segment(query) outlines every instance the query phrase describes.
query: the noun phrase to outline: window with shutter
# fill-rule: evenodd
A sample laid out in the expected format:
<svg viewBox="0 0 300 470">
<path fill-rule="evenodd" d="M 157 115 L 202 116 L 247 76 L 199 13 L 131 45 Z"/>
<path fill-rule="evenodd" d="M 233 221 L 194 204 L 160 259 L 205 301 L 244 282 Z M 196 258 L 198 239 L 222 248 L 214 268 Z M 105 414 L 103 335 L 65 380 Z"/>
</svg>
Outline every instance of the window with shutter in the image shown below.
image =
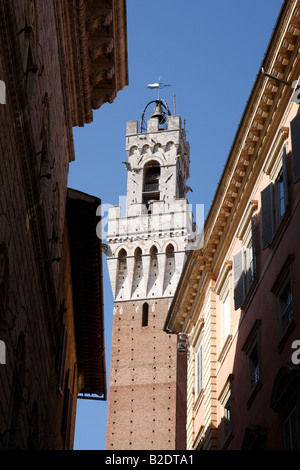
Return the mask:
<svg viewBox="0 0 300 470">
<path fill-rule="evenodd" d="M 291 131 L 292 151 L 293 165 L 294 181 L 295 183 L 299 180 L 300 176 L 300 112 L 291 122 Z"/>
<path fill-rule="evenodd" d="M 274 234 L 274 215 L 273 192 L 273 185 L 271 182 L 261 193 L 261 202 L 262 206 L 261 210 L 262 218 L 262 233 L 263 249 L 266 249 L 270 244 L 273 238 Z"/>
<path fill-rule="evenodd" d="M 197 394 L 198 396 L 203 386 L 202 371 L 202 345 L 201 345 L 197 354 Z"/>
<path fill-rule="evenodd" d="M 284 184 L 283 173 L 282 171 L 276 181 L 276 197 L 277 195 L 276 204 L 277 224 L 279 224 L 285 212 L 285 199 Z"/>
<path fill-rule="evenodd" d="M 275 223 L 276 223 L 276 227 L 279 225 L 282 219 L 288 208 L 289 200 L 288 177 L 287 160 L 286 149 L 284 148 L 282 159 L 282 169 L 278 176 L 276 180 L 275 187 L 276 198 L 275 202 L 276 214 L 277 215 Z"/>
<path fill-rule="evenodd" d="M 233 394 L 232 396 L 233 388 L 233 375 L 230 374 L 226 383 L 219 397 L 219 402 L 222 408 L 222 410 L 221 431 L 222 444 L 225 444 L 226 441 L 233 428 L 233 405 L 232 407 L 233 399 Z"/>
<path fill-rule="evenodd" d="M 271 292 L 276 296 L 276 311 L 277 329 L 278 333 L 277 337 L 278 341 L 278 346 L 281 347 L 288 340 L 288 334 L 294 326 L 296 318 L 295 297 L 295 291 L 294 254 L 289 254 L 283 264 L 271 289 Z"/>
<path fill-rule="evenodd" d="M 287 160 L 286 147 L 284 147 L 282 160 L 283 174 L 284 197 L 284 207 L 285 213 L 288 208 L 289 202 L 289 187 L 288 173 Z"/>
<path fill-rule="evenodd" d="M 245 281 L 244 252 L 244 248 L 237 253 L 233 257 L 233 267 L 234 289 L 234 294 L 235 310 L 241 307 L 244 301 L 245 297 Z"/>
<path fill-rule="evenodd" d="M 258 256 L 257 229 L 257 217 L 255 214 L 251 219 L 251 228 L 252 238 L 251 242 L 252 254 L 252 280 L 257 279 L 258 275 Z"/>
<path fill-rule="evenodd" d="M 248 400 L 248 404 L 250 404 L 256 395 L 256 393 L 260 387 L 262 382 L 261 353 L 261 321 L 257 319 L 254 323 L 242 348 L 246 356 L 247 389 Z"/>
<path fill-rule="evenodd" d="M 261 203 L 262 207 L 261 211 L 262 223 L 262 234 L 263 248 L 264 250 L 269 247 L 278 228 L 287 211 L 289 203 L 289 187 L 287 159 L 286 148 L 284 147 L 282 155 L 280 170 L 277 174 L 276 180 L 274 177 L 274 182 L 269 184 L 261 193 Z"/>
<path fill-rule="evenodd" d="M 258 351 L 258 347 L 256 344 L 253 350 L 249 356 L 249 377 L 250 387 L 251 389 L 258 383 L 260 376 L 259 358 Z"/>
</svg>

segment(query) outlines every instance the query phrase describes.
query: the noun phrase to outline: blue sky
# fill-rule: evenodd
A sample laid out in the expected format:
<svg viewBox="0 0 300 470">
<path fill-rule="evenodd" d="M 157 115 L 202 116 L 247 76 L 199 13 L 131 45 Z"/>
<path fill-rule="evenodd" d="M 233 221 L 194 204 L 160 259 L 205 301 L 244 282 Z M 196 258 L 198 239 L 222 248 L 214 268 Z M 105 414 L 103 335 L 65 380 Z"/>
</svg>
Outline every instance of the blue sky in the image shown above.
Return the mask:
<svg viewBox="0 0 300 470">
<path fill-rule="evenodd" d="M 194 191 L 188 195 L 191 205 L 204 204 L 206 215 L 209 209 L 241 118 L 277 19 L 283 0 L 216 0 L 212 1 L 196 0 L 127 0 L 129 86 L 119 93 L 113 104 L 106 104 L 94 114 L 94 123 L 74 130 L 76 161 L 71 164 L 68 186 L 101 198 L 103 204 L 118 205 L 119 197 L 126 195 L 126 171 L 121 162 L 126 159 L 125 146 L 126 121 L 139 120 L 147 103 L 157 98 L 157 91 L 146 89 L 149 83 L 157 82 L 160 75 L 163 83 L 173 85 L 162 90 L 161 96 L 173 110 L 173 94 L 176 93 L 176 111 L 186 122 L 187 138 L 191 147 L 191 175 L 188 184 Z M 103 402 L 78 400 L 74 449 L 79 450 L 103 450 L 105 446 L 105 436 L 107 404 Z M 109 382 L 110 351 L 113 303 L 105 257 L 103 257 L 104 271 L 104 294 L 107 377 Z"/>
</svg>

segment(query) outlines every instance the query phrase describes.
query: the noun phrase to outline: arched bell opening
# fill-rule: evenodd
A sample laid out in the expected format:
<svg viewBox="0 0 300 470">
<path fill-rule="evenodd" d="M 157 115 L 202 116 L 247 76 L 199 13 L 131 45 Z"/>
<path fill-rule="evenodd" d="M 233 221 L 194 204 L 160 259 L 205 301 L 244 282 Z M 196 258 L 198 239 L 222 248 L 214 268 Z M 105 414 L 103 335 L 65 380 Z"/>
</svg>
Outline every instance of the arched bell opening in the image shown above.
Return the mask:
<svg viewBox="0 0 300 470">
<path fill-rule="evenodd" d="M 146 206 L 148 214 L 152 212 L 151 202 L 160 200 L 160 185 L 161 169 L 160 165 L 157 161 L 153 160 L 146 164 L 144 168 L 143 189 L 143 202 Z"/>
</svg>

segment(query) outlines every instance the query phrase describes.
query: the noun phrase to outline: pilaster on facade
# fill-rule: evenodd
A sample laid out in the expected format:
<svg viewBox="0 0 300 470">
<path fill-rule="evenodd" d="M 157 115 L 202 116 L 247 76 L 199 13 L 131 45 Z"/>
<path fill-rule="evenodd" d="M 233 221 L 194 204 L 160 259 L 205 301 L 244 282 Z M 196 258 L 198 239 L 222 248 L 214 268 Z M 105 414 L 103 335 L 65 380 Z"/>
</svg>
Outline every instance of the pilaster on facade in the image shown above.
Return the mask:
<svg viewBox="0 0 300 470">
<path fill-rule="evenodd" d="M 201 320 L 191 337 L 188 371 L 188 392 L 187 413 L 188 417 L 187 432 L 187 445 L 188 449 L 214 449 L 216 446 L 217 419 L 216 374 L 216 322 L 215 295 L 212 287 L 208 292 L 201 309 Z M 199 433 L 199 416 L 201 416 L 201 436 Z"/>
</svg>

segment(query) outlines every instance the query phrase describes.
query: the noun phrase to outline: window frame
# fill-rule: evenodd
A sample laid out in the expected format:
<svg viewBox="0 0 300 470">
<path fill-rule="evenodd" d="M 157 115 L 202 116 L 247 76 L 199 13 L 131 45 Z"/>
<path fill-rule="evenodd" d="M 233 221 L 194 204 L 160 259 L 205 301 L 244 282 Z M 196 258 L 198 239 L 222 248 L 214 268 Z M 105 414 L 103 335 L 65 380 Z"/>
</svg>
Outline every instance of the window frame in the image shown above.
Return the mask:
<svg viewBox="0 0 300 470">
<path fill-rule="evenodd" d="M 284 450 L 300 450 L 300 436 L 299 415 L 299 410 L 297 404 L 291 409 L 291 410 L 286 417 L 282 424 L 283 438 L 283 446 Z M 291 417 L 294 412 L 296 413 L 295 421 L 297 433 L 296 438 L 296 448 L 294 448 L 292 441 L 294 440 L 291 434 Z M 290 435 L 289 436 L 292 446 L 287 447 L 286 436 L 286 424 L 289 424 L 289 431 Z"/>
<path fill-rule="evenodd" d="M 288 159 L 285 144 L 278 153 L 276 161 L 270 174 L 270 182 L 261 192 L 261 228 L 262 246 L 263 250 L 271 248 L 274 241 L 281 232 L 280 227 L 284 227 L 284 221 L 287 219 L 289 210 L 289 186 L 288 163 Z M 279 212 L 281 199 L 283 199 L 283 214 Z M 279 198 L 280 188 L 282 184 L 283 196 L 280 200 Z"/>
<path fill-rule="evenodd" d="M 300 133 L 300 114 L 299 112 L 291 122 L 290 125 L 291 132 L 292 150 L 293 173 L 293 177 L 294 183 L 295 184 L 299 181 L 300 177 L 300 141 L 299 137 Z"/>
<path fill-rule="evenodd" d="M 195 385 L 196 397 L 198 397 L 203 389 L 203 346 L 202 341 L 197 349 L 196 356 L 195 379 Z M 201 374 L 199 374 L 199 370 L 201 370 Z M 201 359 L 201 361 L 199 361 L 199 356 Z"/>
<path fill-rule="evenodd" d="M 286 210 L 285 203 L 286 198 L 285 189 L 285 184 L 283 172 L 282 168 L 279 174 L 276 179 L 274 186 L 275 192 L 276 202 L 274 205 L 276 212 L 276 216 L 275 218 L 276 224 L 278 227 L 280 223 L 285 214 Z M 282 206 L 283 203 L 283 208 Z"/>
<path fill-rule="evenodd" d="M 221 362 L 230 344 L 232 337 L 232 294 L 231 281 L 232 277 L 231 266 L 227 264 L 226 270 L 222 279 L 222 284 L 216 288 L 216 293 L 219 297 L 220 313 L 219 336 L 220 339 L 219 344 L 219 354 L 218 361 Z M 225 306 L 228 300 L 228 309 L 227 313 Z M 224 327 L 227 322 L 227 329 Z"/>
<path fill-rule="evenodd" d="M 218 398 L 222 409 L 221 414 L 221 442 L 222 448 L 226 448 L 229 442 L 233 435 L 234 418 L 233 409 L 234 400 L 233 393 L 233 378 L 234 378 L 233 374 L 230 374 Z M 230 404 L 230 421 L 226 418 L 225 414 L 226 407 L 229 402 Z"/>
<path fill-rule="evenodd" d="M 280 312 L 280 318 L 282 330 L 283 330 L 284 332 L 291 322 L 294 315 L 293 300 L 293 294 L 292 289 L 291 280 L 289 277 L 282 290 L 278 299 L 280 307 L 279 306 Z M 285 300 L 286 298 L 287 302 Z"/>
<path fill-rule="evenodd" d="M 225 344 L 228 338 L 231 334 L 231 300 L 230 293 L 229 289 L 228 289 L 226 297 L 222 303 L 222 313 L 223 333 L 223 344 Z"/>
<path fill-rule="evenodd" d="M 296 322 L 295 290 L 294 283 L 294 255 L 289 254 L 286 259 L 271 289 L 271 291 L 274 295 L 276 299 L 276 320 L 277 328 L 278 346 L 279 352 L 285 343 L 287 338 L 294 327 Z M 292 315 L 288 323 L 285 325 L 282 324 L 282 304 L 281 299 L 282 295 L 288 284 L 290 284 L 292 311 Z"/>
<path fill-rule="evenodd" d="M 249 409 L 257 393 L 262 385 L 262 370 L 261 337 L 261 320 L 256 320 L 241 350 L 245 353 L 246 371 L 246 379 L 247 401 L 247 405 Z M 253 384 L 251 378 L 252 378 L 251 365 L 251 358 L 255 350 L 257 351 L 257 358 L 259 374 L 258 378 Z"/>
<path fill-rule="evenodd" d="M 243 307 L 247 298 L 252 290 L 258 277 L 258 254 L 257 231 L 257 212 L 256 214 L 257 205 L 251 202 L 251 205 L 246 213 L 245 219 L 239 232 L 238 237 L 242 243 L 242 248 L 233 255 L 233 280 L 234 284 L 233 291 L 234 305 L 235 311 Z M 249 280 L 249 267 L 251 264 L 251 283 Z M 248 255 L 251 249 L 251 256 Z"/>
<path fill-rule="evenodd" d="M 202 387 L 198 395 L 197 382 L 197 355 L 200 349 L 201 345 L 203 345 L 204 329 L 204 321 L 203 316 L 200 315 L 200 319 L 197 323 L 195 331 L 193 337 L 191 341 L 191 345 L 193 349 L 193 359 L 192 363 L 193 373 L 193 393 L 194 399 L 193 408 L 195 413 L 197 413 L 200 405 L 202 401 L 204 394 L 204 369 L 203 352 L 202 355 Z"/>
</svg>

